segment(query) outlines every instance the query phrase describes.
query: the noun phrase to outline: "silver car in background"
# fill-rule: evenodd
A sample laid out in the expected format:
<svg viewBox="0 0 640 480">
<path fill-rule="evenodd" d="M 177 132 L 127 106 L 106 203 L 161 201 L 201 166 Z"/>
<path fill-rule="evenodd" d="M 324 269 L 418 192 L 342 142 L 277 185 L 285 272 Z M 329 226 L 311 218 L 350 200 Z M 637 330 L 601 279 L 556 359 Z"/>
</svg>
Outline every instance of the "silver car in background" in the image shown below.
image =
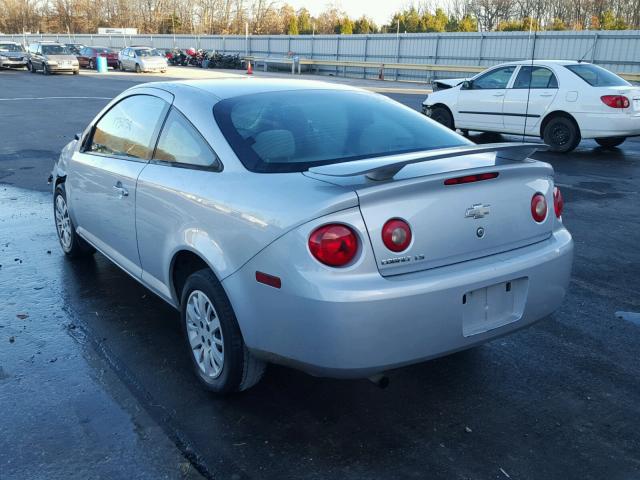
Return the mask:
<svg viewBox="0 0 640 480">
<path fill-rule="evenodd" d="M 148 47 L 138 47 L 134 46 L 122 49 L 119 53 L 118 58 L 118 66 L 121 71 L 134 71 L 138 73 L 145 72 L 158 72 L 165 73 L 168 67 L 167 59 L 159 50 Z"/>
<path fill-rule="evenodd" d="M 28 48 L 28 69 L 33 73 L 40 71 L 45 75 L 56 73 L 72 73 L 75 75 L 79 74 L 79 63 L 75 55 L 71 54 L 64 45 L 54 42 L 43 42 L 32 43 Z"/>
<path fill-rule="evenodd" d="M 477 145 L 418 113 L 383 96 L 345 86 L 300 80 L 229 79 L 154 83 L 130 88 L 111 101 L 62 153 L 53 170 L 55 222 L 62 248 L 69 258 L 90 254 L 97 250 L 182 313 L 181 322 L 194 370 L 204 385 L 215 392 L 241 391 L 258 382 L 268 361 L 293 366 L 315 375 L 347 378 L 364 377 L 468 348 L 525 327 L 555 311 L 565 297 L 572 265 L 573 241 L 562 221 L 563 198 L 554 184 L 552 166 L 527 158 L 537 148 L 528 144 Z"/>
<path fill-rule="evenodd" d="M 27 64 L 27 54 L 24 48 L 19 42 L 0 41 L 0 68 L 14 69 L 15 68 L 26 68 Z"/>
</svg>

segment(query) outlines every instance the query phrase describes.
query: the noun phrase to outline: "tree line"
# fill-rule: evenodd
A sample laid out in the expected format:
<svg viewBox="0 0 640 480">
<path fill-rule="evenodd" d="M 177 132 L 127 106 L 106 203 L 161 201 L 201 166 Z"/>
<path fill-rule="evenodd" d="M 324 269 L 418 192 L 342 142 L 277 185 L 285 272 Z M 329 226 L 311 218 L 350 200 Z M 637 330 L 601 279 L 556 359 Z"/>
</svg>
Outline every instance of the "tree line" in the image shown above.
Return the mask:
<svg viewBox="0 0 640 480">
<path fill-rule="evenodd" d="M 246 26 L 253 35 L 266 34 L 363 34 L 380 33 L 451 32 L 541 30 L 613 30 L 640 28 L 640 0 L 447 0 L 443 7 L 442 1 L 432 0 L 416 3 L 392 14 L 387 24 L 377 26 L 370 17 L 351 18 L 341 9 L 331 6 L 315 17 L 306 8 L 294 9 L 291 5 L 275 0 L 0 0 L 0 33 L 97 33 L 98 27 L 122 27 L 137 28 L 139 33 L 180 34 L 244 34 Z"/>
</svg>

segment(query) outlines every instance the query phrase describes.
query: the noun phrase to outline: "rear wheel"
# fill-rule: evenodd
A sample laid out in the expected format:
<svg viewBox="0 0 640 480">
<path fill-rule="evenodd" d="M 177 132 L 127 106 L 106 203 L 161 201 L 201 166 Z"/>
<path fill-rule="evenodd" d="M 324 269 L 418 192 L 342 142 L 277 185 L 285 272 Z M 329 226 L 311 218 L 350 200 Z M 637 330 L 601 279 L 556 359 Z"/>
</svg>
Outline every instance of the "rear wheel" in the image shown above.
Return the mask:
<svg viewBox="0 0 640 480">
<path fill-rule="evenodd" d="M 563 153 L 569 152 L 575 149 L 581 140 L 579 129 L 573 120 L 564 116 L 556 116 L 548 121 L 543 130 L 543 141 L 550 146 L 551 151 Z"/>
<path fill-rule="evenodd" d="M 34 67 L 30 61 L 27 65 L 27 69 L 32 73 L 36 73 L 36 71 Z"/>
<path fill-rule="evenodd" d="M 56 187 L 54 195 L 54 215 L 59 242 L 64 253 L 69 257 L 73 258 L 92 255 L 96 250 L 76 234 L 75 228 L 69 214 L 66 198 L 66 191 L 63 183 Z"/>
<path fill-rule="evenodd" d="M 223 288 L 211 270 L 203 269 L 194 273 L 187 278 L 181 296 L 181 317 L 183 329 L 195 373 L 203 385 L 208 389 L 217 393 L 227 393 L 246 390 L 257 383 L 263 375 L 266 364 L 252 355 L 244 343 L 234 312 Z"/>
<path fill-rule="evenodd" d="M 626 139 L 626 137 L 608 137 L 604 138 L 596 138 L 595 141 L 601 146 L 605 148 L 613 148 L 618 146 L 622 144 Z"/>
<path fill-rule="evenodd" d="M 92 70 L 96 69 L 96 67 L 95 63 L 93 59 L 90 59 L 89 61 L 88 68 Z"/>
<path fill-rule="evenodd" d="M 430 118 L 447 127 L 447 128 L 454 129 L 454 122 L 453 117 L 451 113 L 448 109 L 444 107 L 439 107 L 437 106 L 432 108 L 432 112 L 431 113 Z"/>
</svg>

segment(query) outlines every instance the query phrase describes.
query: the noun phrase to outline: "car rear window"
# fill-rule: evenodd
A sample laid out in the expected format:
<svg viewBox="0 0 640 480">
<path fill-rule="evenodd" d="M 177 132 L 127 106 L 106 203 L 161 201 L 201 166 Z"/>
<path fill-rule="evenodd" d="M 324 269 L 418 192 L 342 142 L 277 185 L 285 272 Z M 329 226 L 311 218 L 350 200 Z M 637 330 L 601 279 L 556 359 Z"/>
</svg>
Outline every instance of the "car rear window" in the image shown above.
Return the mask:
<svg viewBox="0 0 640 480">
<path fill-rule="evenodd" d="M 590 85 L 594 87 L 606 87 L 629 86 L 630 84 L 622 78 L 615 74 L 601 67 L 591 64 L 574 64 L 564 66 Z"/>
<path fill-rule="evenodd" d="M 214 115 L 225 137 L 244 166 L 251 171 L 268 173 L 304 171 L 313 166 L 416 151 L 464 145 L 472 143 L 421 114 L 386 97 L 366 92 L 326 90 L 294 90 L 244 95 L 223 100 L 214 105 Z"/>
</svg>

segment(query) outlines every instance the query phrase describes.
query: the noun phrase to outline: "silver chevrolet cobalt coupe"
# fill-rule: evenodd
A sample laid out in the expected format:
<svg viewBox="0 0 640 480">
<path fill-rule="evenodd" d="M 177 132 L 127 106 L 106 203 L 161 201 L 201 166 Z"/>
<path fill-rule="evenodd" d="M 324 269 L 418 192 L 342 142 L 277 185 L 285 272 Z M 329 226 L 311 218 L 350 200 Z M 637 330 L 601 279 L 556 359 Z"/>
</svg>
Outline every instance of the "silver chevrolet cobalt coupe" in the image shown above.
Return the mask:
<svg viewBox="0 0 640 480">
<path fill-rule="evenodd" d="M 260 380 L 267 362 L 286 364 L 316 375 L 347 378 L 370 377 L 391 369 L 465 349 L 532 324 L 557 309 L 566 292 L 573 259 L 573 241 L 562 222 L 563 197 L 554 185 L 552 166 L 527 158 L 536 148 L 527 144 L 476 145 L 422 115 L 383 96 L 344 86 L 308 81 L 243 79 L 153 83 L 130 88 L 110 102 L 80 135 L 65 147 L 53 170 L 55 224 L 63 251 L 73 258 L 98 251 L 178 310 L 196 376 L 213 392 L 246 390 Z"/>
</svg>

